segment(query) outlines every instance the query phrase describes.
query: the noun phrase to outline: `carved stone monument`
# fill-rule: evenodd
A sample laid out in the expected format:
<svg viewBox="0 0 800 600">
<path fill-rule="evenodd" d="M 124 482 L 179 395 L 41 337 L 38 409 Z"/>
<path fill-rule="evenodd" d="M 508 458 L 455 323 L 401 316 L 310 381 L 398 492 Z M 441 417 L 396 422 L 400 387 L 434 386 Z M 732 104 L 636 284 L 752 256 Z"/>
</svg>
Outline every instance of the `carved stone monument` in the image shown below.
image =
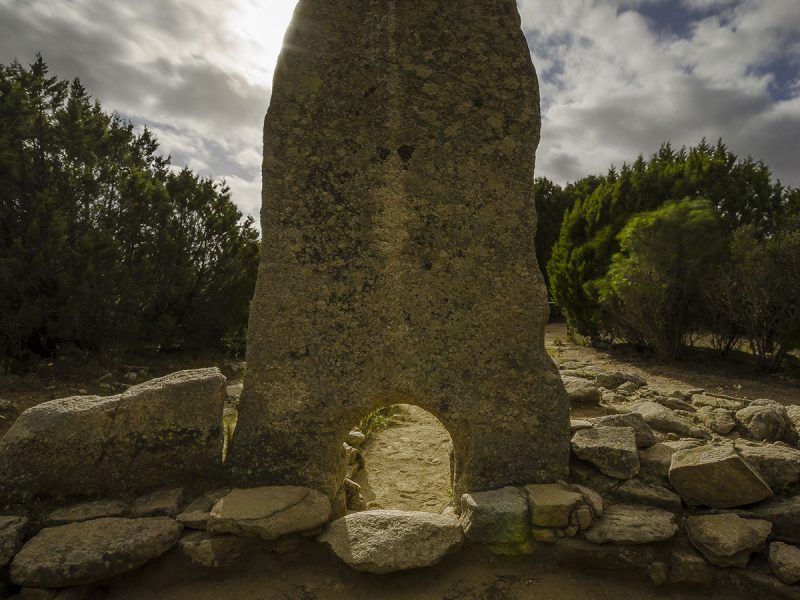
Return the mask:
<svg viewBox="0 0 800 600">
<path fill-rule="evenodd" d="M 244 391 L 228 461 L 233 480 L 241 485 L 284 484 L 311 486 L 333 497 L 342 480 L 338 462 L 344 437 L 371 410 L 392 403 L 413 403 L 435 414 L 448 430 L 454 445 L 454 490 L 457 494 L 509 485 L 552 481 L 567 476 L 569 449 L 568 402 L 558 373 L 544 350 L 543 331 L 549 306 L 534 250 L 535 216 L 533 192 L 534 158 L 540 131 L 538 84 L 514 0 L 299 0 L 277 69 L 264 131 L 262 251 L 258 282 L 251 310 Z"/>
</svg>

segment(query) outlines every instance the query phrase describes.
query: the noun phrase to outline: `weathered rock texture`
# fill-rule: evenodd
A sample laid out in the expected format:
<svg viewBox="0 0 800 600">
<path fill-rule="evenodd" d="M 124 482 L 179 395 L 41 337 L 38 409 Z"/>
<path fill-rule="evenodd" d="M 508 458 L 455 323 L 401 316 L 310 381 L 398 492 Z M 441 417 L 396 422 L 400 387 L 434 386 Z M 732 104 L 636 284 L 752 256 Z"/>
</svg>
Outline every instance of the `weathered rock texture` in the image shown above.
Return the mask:
<svg viewBox="0 0 800 600">
<path fill-rule="evenodd" d="M 267 540 L 273 540 L 289 534 L 305 532 L 319 527 L 327 522 L 331 515 L 331 504 L 327 497 L 315 490 L 294 486 L 270 486 L 257 488 L 234 490 L 217 502 L 209 515 L 207 529 L 214 533 L 230 533 L 240 535 L 258 537 Z"/>
<path fill-rule="evenodd" d="M 133 387 L 119 395 L 108 397 L 86 396 L 66 398 L 43 403 L 24 412 L 0 441 L 0 500 L 23 501 L 36 496 L 114 497 L 124 493 L 150 492 L 154 489 L 182 483 L 198 485 L 220 477 L 222 442 L 222 414 L 225 397 L 225 377 L 215 368 L 177 372 Z"/>
<path fill-rule="evenodd" d="M 437 563 L 445 556 L 459 547 L 464 539 L 464 534 L 458 519 L 453 515 L 436 515 L 424 512 L 409 512 L 389 510 L 378 510 L 350 514 L 331 523 L 327 531 L 318 539 L 329 545 L 335 554 L 344 562 L 356 570 L 374 573 L 384 573 L 428 566 Z"/>
<path fill-rule="evenodd" d="M 228 457 L 234 481 L 241 485 L 306 485 L 333 496 L 341 482 L 334 477 L 340 445 L 354 424 L 379 406 L 400 402 L 418 405 L 438 417 L 450 433 L 455 449 L 454 494 L 566 477 L 569 450 L 568 401 L 561 381 L 543 346 L 543 329 L 549 308 L 532 242 L 536 224 L 532 179 L 540 122 L 537 80 L 514 0 L 476 0 L 471 2 L 299 0 L 277 69 L 264 134 L 262 248 L 259 278 L 250 313 L 247 365 L 238 426 Z"/>
<path fill-rule="evenodd" d="M 104 518 L 95 520 L 44 529 L 24 546 L 11 564 L 11 578 L 14 583 L 23 586 L 54 588 L 88 584 L 116 575 L 131 571 L 169 550 L 180 539 L 182 527 L 173 520 L 165 518 L 128 519 Z"/>
</svg>

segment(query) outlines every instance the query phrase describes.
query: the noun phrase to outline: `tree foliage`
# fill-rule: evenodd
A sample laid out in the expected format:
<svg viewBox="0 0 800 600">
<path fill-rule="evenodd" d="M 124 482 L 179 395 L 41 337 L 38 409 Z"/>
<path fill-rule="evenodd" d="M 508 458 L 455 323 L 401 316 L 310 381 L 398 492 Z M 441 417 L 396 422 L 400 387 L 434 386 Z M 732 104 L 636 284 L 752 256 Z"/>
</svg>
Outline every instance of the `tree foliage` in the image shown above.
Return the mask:
<svg viewBox="0 0 800 600">
<path fill-rule="evenodd" d="M 785 274 L 794 273 L 797 229 L 790 229 L 800 213 L 800 190 L 787 188 L 772 180 L 768 166 L 751 158 L 739 159 L 720 142 L 714 147 L 704 141 L 696 147 L 674 151 L 667 143 L 647 162 L 641 156 L 631 165 L 624 165 L 619 172 L 612 168 L 591 193 L 577 199 L 565 216 L 547 268 L 552 295 L 566 316 L 570 330 L 588 336 L 603 336 L 630 341 L 651 348 L 666 359 L 680 355 L 687 340 L 697 333 L 711 333 L 716 346 L 726 352 L 742 337 L 748 339 L 754 352 L 768 368 L 776 368 L 789 349 L 797 346 L 796 309 L 798 302 Z"/>
<path fill-rule="evenodd" d="M 697 329 L 704 319 L 706 287 L 726 253 L 727 239 L 718 214 L 707 200 L 686 199 L 678 202 L 669 202 L 652 211 L 637 214 L 628 221 L 619 236 L 621 250 L 613 257 L 607 275 L 599 282 L 600 300 L 605 313 L 606 326 L 615 337 L 630 340 L 652 348 L 662 358 L 675 359 L 682 353 L 686 336 Z"/>
<path fill-rule="evenodd" d="M 201 178 L 186 169 L 177 172 L 158 152 L 158 142 L 146 128 L 140 132 L 116 114 L 107 114 L 78 81 L 66 82 L 50 75 L 42 57 L 26 68 L 18 63 L 0 66 L 0 356 L 22 358 L 31 353 L 50 354 L 69 344 L 93 351 L 111 347 L 167 347 L 216 343 L 243 330 L 257 267 L 258 235 L 250 218 L 243 220 L 225 185 Z"/>
</svg>

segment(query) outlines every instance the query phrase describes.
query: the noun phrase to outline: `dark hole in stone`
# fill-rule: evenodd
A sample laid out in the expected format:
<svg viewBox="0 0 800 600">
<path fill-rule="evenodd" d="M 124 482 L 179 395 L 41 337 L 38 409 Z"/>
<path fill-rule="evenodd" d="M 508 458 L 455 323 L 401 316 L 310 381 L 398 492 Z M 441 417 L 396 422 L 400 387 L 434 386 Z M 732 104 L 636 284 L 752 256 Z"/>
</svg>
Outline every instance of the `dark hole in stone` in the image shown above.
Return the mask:
<svg viewBox="0 0 800 600">
<path fill-rule="evenodd" d="M 378 146 L 376 150 L 377 155 L 380 161 L 383 162 L 389 157 L 390 151 L 389 149 L 382 147 Z"/>
<path fill-rule="evenodd" d="M 415 146 L 403 145 L 398 148 L 398 153 L 403 162 L 408 162 L 412 157 L 415 150 Z"/>
<path fill-rule="evenodd" d="M 482 98 L 483 97 L 477 96 L 473 99 L 473 103 L 476 108 L 481 108 L 484 106 L 484 102 Z"/>
</svg>

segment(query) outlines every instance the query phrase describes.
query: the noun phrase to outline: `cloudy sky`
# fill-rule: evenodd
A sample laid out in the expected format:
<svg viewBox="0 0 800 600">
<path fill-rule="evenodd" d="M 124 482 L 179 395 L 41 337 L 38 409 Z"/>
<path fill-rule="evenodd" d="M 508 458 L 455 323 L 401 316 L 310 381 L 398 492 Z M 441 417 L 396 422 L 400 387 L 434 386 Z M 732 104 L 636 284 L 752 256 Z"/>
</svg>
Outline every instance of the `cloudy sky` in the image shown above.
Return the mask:
<svg viewBox="0 0 800 600">
<path fill-rule="evenodd" d="M 663 141 L 692 146 L 704 136 L 714 141 L 721 136 L 736 153 L 763 159 L 784 183 L 800 186 L 800 0 L 518 0 L 525 31 L 542 84 L 543 134 L 536 173 L 563 183 L 654 152 Z M 0 63 L 32 61 L 37 50 L 43 54 L 52 71 L 62 77 L 79 77 L 108 110 L 115 110 L 138 125 L 148 124 L 176 165 L 188 165 L 201 174 L 227 180 L 242 211 L 257 217 L 260 205 L 260 143 L 262 119 L 269 99 L 272 73 L 295 0 L 0 0 Z"/>
</svg>

